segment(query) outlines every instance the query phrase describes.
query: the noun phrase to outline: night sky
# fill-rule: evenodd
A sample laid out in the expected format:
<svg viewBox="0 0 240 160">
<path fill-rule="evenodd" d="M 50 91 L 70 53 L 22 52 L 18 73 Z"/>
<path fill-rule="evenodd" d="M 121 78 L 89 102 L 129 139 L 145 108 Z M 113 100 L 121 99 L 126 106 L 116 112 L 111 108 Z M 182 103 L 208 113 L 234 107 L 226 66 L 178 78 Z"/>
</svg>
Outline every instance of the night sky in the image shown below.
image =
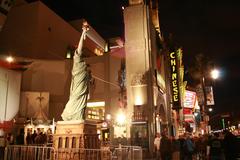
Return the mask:
<svg viewBox="0 0 240 160">
<path fill-rule="evenodd" d="M 92 26 L 96 29 L 99 34 L 105 38 L 110 38 L 115 36 L 119 36 L 123 37 L 123 12 L 121 7 L 127 4 L 129 0 L 43 0 L 41 1 L 47 5 L 47 6 L 53 10 L 60 16 L 67 21 L 83 18 L 87 20 L 90 24 Z"/>
<path fill-rule="evenodd" d="M 215 107 L 215 112 L 240 112 L 239 104 L 240 96 L 240 61 L 239 63 L 240 55 L 240 23 L 239 19 L 240 15 L 239 4 L 228 1 L 223 2 L 221 1 L 215 1 L 197 0 L 193 1 L 189 0 L 176 1 L 160 0 L 160 4 L 159 8 L 160 12 L 160 20 L 162 32 L 166 34 L 173 33 L 174 37 L 178 44 L 183 47 L 185 60 L 186 70 L 190 65 L 194 55 L 201 53 L 213 61 L 214 65 L 220 68 L 222 73 L 220 78 L 214 82 L 214 92 L 216 104 Z"/>
<path fill-rule="evenodd" d="M 159 0 L 159 10 L 161 30 L 164 35 L 167 36 L 171 33 L 178 45 L 182 46 L 184 53 L 185 66 L 186 70 L 190 67 L 193 57 L 197 54 L 201 53 L 213 61 L 214 65 L 220 68 L 222 75 L 220 79 L 214 82 L 214 92 L 216 104 L 214 110 L 215 113 L 224 112 L 240 112 L 240 107 L 239 103 L 240 97 L 240 25 L 240 5 L 228 0 L 224 2 L 208 0 Z M 128 4 L 128 0 L 54 0 L 43 0 L 43 2 L 60 16 L 67 21 L 80 18 L 84 18 L 105 38 L 119 36 L 123 37 L 123 12 L 121 7 Z"/>
</svg>

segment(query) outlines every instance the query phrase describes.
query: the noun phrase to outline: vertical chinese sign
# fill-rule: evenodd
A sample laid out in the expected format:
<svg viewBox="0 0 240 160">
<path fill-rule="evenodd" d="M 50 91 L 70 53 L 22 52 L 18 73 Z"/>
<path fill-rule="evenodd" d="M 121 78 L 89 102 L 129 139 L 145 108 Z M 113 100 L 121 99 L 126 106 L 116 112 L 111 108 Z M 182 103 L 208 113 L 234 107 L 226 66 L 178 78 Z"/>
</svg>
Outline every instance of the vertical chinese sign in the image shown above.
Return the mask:
<svg viewBox="0 0 240 160">
<path fill-rule="evenodd" d="M 171 77 L 170 81 L 172 96 L 173 105 L 173 109 L 177 110 L 181 109 L 180 97 L 179 86 L 179 79 L 177 63 L 177 57 L 176 52 L 171 52 L 169 56 L 170 58 L 170 65 Z"/>
</svg>

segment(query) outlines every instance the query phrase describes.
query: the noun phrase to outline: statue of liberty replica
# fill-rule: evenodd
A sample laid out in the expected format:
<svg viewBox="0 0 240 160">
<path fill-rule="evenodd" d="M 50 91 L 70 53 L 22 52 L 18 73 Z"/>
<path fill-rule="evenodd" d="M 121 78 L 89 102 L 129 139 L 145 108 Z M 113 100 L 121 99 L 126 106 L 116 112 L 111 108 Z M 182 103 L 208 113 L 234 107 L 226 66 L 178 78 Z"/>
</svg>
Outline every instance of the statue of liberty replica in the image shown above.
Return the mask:
<svg viewBox="0 0 240 160">
<path fill-rule="evenodd" d="M 77 48 L 75 51 L 73 59 L 72 77 L 71 82 L 69 99 L 61 116 L 62 116 L 63 121 L 58 121 L 56 124 L 56 129 L 55 133 L 53 137 L 53 145 L 59 156 L 58 159 L 61 160 L 65 160 L 66 156 L 70 156 L 70 151 L 69 153 L 65 152 L 61 152 L 61 149 L 70 148 L 99 148 L 99 141 L 97 133 L 96 123 L 89 121 L 85 121 L 85 110 L 87 105 L 87 101 L 89 92 L 88 90 L 90 78 L 90 73 L 87 69 L 87 66 L 82 57 L 83 42 L 89 29 L 87 22 L 84 22 L 82 28 L 82 34 Z M 90 159 L 84 155 L 77 155 L 86 159 Z M 87 144 L 86 141 L 92 142 Z"/>
<path fill-rule="evenodd" d="M 88 90 L 89 82 L 88 82 L 90 77 L 89 73 L 87 70 L 87 66 L 82 57 L 83 40 L 84 41 L 85 40 L 87 31 L 89 30 L 89 26 L 88 26 L 87 22 L 83 22 L 82 33 L 77 49 L 75 51 L 73 59 L 72 77 L 70 90 L 70 94 L 69 99 L 61 116 L 64 121 L 71 121 L 75 120 L 83 122 L 85 119 L 85 111 L 87 103 L 88 95 L 89 91 Z"/>
</svg>

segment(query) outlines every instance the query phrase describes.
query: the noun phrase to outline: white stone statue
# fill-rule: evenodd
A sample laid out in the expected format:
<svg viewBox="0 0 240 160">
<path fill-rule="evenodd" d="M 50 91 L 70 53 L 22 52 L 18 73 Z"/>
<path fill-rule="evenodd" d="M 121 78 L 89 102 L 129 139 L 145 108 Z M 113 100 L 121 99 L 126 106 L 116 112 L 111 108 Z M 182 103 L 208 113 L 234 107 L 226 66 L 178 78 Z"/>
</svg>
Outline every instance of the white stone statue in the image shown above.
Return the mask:
<svg viewBox="0 0 240 160">
<path fill-rule="evenodd" d="M 85 111 L 87 103 L 88 96 L 89 90 L 88 92 L 88 87 L 89 75 L 87 70 L 87 66 L 86 64 L 81 57 L 82 55 L 83 42 L 86 36 L 86 34 L 89 29 L 88 25 L 85 21 L 83 24 L 82 31 L 83 29 L 82 34 L 79 42 L 78 47 L 75 51 L 73 59 L 72 77 L 70 90 L 70 94 L 69 99 L 61 116 L 64 121 L 71 121 L 75 120 L 82 121 L 82 123 L 85 119 Z"/>
</svg>

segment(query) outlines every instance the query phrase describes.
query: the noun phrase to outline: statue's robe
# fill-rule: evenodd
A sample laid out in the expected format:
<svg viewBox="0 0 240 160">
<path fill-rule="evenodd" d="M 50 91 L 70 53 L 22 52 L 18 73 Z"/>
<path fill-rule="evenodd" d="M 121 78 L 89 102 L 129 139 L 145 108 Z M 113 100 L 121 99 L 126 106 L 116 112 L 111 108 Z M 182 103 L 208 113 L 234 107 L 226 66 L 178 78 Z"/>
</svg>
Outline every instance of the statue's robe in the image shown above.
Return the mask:
<svg viewBox="0 0 240 160">
<path fill-rule="evenodd" d="M 71 83 L 69 100 L 66 105 L 64 110 L 62 114 L 62 117 L 64 121 L 77 120 L 81 120 L 82 122 L 85 118 L 85 109 L 87 104 L 88 92 L 88 80 L 89 78 L 87 70 L 87 66 L 86 64 L 81 57 L 81 54 L 75 53 L 74 57 L 73 58 L 72 79 Z"/>
</svg>

